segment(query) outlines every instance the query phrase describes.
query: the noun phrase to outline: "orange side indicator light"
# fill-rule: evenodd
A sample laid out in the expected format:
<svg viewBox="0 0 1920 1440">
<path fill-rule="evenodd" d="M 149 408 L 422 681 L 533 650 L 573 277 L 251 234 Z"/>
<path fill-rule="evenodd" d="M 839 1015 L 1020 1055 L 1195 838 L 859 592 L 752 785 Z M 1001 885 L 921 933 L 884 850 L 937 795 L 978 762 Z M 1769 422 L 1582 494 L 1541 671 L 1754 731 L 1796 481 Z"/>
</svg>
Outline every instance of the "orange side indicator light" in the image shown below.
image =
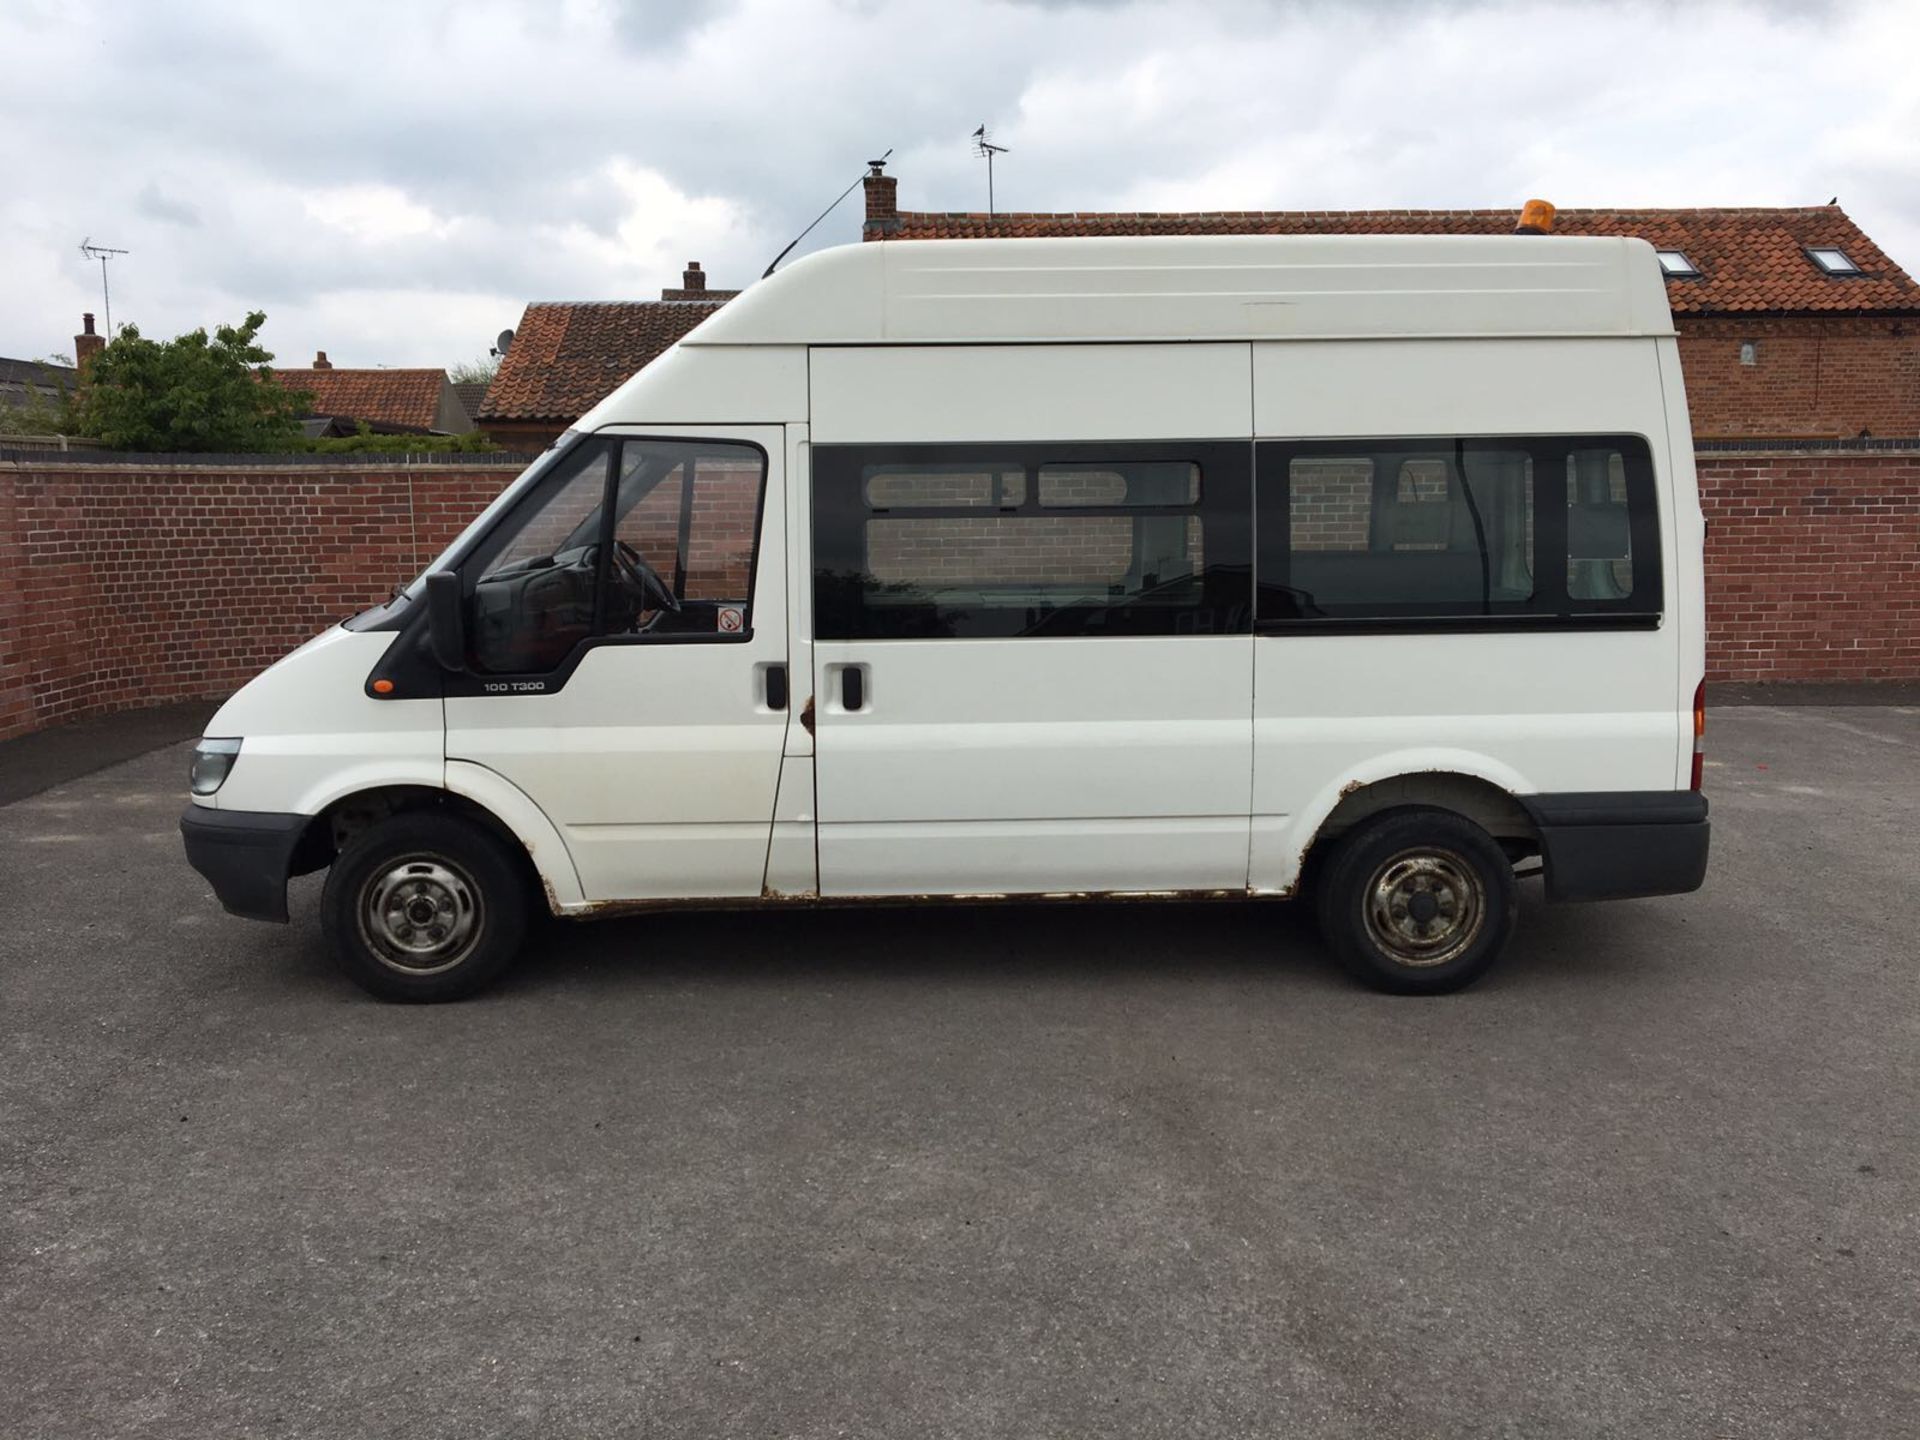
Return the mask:
<svg viewBox="0 0 1920 1440">
<path fill-rule="evenodd" d="M 373 682 L 372 688 L 375 693 L 381 695 L 391 694 L 395 688 L 394 683 L 389 679 L 381 678 Z"/>
<path fill-rule="evenodd" d="M 1551 234 L 1557 213 L 1555 206 L 1545 200 L 1534 198 L 1525 202 L 1514 234 L 1535 234 L 1544 235 Z"/>
</svg>

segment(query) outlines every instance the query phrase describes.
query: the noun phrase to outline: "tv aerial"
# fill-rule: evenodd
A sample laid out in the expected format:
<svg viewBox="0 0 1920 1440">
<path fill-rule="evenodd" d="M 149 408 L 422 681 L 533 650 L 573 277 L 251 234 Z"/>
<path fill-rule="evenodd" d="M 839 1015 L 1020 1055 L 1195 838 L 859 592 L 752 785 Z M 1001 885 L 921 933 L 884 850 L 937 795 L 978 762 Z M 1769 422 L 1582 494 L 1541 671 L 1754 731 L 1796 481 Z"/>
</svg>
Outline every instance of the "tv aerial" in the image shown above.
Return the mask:
<svg viewBox="0 0 1920 1440">
<path fill-rule="evenodd" d="M 983 122 L 972 135 L 975 155 L 986 159 L 989 197 L 988 214 L 991 219 L 994 213 L 994 191 L 993 174 L 994 156 L 1010 152 L 1007 147 L 993 143 L 987 125 Z"/>
<path fill-rule="evenodd" d="M 111 317 L 110 292 L 108 282 L 108 263 L 111 258 L 129 254 L 129 250 L 93 244 L 89 236 L 82 241 L 79 248 L 85 258 L 99 260 L 101 267 L 103 291 L 103 307 L 105 318 L 105 334 L 110 342 L 114 332 Z"/>
</svg>

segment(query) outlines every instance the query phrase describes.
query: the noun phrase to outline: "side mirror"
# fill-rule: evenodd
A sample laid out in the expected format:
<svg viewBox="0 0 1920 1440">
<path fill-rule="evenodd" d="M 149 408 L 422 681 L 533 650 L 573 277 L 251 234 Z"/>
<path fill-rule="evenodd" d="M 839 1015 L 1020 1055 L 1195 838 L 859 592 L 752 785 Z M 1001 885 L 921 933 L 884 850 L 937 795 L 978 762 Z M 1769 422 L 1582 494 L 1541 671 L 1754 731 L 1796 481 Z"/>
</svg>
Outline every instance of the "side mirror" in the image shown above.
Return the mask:
<svg viewBox="0 0 1920 1440">
<path fill-rule="evenodd" d="M 425 589 L 428 619 L 428 637 L 433 658 L 448 671 L 463 672 L 467 670 L 463 596 L 460 576 L 455 571 L 435 571 L 427 576 Z"/>
</svg>

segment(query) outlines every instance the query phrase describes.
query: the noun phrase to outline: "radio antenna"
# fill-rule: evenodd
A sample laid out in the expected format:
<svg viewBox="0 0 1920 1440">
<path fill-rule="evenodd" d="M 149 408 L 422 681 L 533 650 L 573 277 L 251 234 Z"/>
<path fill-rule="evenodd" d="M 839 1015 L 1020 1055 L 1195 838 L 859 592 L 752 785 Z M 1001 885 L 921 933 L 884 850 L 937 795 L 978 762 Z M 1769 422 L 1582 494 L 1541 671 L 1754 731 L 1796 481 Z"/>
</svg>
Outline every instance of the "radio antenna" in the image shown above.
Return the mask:
<svg viewBox="0 0 1920 1440">
<path fill-rule="evenodd" d="M 856 178 L 847 188 L 779 253 L 762 274 L 761 279 L 769 278 L 783 259 L 858 186 L 868 177 L 881 175 L 883 167 L 892 152 L 892 146 L 879 158 L 868 162 L 869 169 Z"/>
<path fill-rule="evenodd" d="M 995 210 L 993 172 L 994 157 L 999 154 L 1009 153 L 1008 148 L 992 143 L 988 128 L 984 122 L 972 134 L 975 155 L 985 158 L 987 165 L 988 188 L 989 194 L 988 217 L 992 218 Z"/>
<path fill-rule="evenodd" d="M 110 258 L 129 254 L 129 250 L 93 244 L 89 236 L 81 241 L 80 251 L 87 259 L 98 259 L 101 265 L 103 292 L 103 306 L 106 324 L 106 334 L 110 342 L 114 333 L 111 316 L 110 293 L 108 282 L 108 263 Z"/>
</svg>

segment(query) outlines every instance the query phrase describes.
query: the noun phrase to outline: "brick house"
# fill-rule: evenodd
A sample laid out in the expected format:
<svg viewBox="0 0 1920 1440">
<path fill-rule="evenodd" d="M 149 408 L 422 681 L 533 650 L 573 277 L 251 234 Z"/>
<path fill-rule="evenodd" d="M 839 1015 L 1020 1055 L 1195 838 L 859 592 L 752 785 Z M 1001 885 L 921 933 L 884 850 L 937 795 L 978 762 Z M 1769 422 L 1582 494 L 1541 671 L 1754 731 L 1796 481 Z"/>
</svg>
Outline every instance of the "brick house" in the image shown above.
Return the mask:
<svg viewBox="0 0 1920 1440">
<path fill-rule="evenodd" d="M 542 449 L 601 399 L 675 343 L 739 291 L 706 288 L 706 276 L 698 261 L 689 261 L 680 287 L 663 289 L 659 301 L 530 303 L 481 405 L 477 421 L 493 440 L 511 448 Z"/>
<path fill-rule="evenodd" d="M 23 409 L 37 404 L 56 405 L 77 386 L 77 373 L 74 368 L 51 362 L 0 357 L 0 409 Z"/>
<path fill-rule="evenodd" d="M 346 369 L 333 366 L 322 350 L 310 368 L 275 368 L 274 375 L 287 390 L 307 393 L 312 397 L 306 412 L 308 434 L 351 433 L 363 422 L 379 433 L 466 434 L 475 427 L 444 369 Z"/>
</svg>

